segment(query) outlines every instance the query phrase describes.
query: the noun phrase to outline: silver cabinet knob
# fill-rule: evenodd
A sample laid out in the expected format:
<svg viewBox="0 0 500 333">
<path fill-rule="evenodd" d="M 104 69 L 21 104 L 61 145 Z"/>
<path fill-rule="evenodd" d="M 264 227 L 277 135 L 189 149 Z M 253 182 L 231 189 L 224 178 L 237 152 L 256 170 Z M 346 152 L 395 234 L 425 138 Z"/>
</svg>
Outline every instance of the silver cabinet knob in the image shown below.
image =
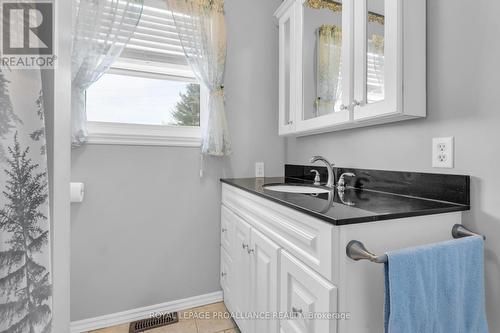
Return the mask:
<svg viewBox="0 0 500 333">
<path fill-rule="evenodd" d="M 348 106 L 347 106 L 343 104 L 340 105 L 340 110 L 345 111 L 343 110 L 348 110 Z"/>
<path fill-rule="evenodd" d="M 227 273 L 223 272 L 221 274 L 222 278 L 223 277 L 227 276 Z"/>
<path fill-rule="evenodd" d="M 242 243 L 242 248 L 244 249 L 248 249 L 249 246 L 246 244 Z"/>
<path fill-rule="evenodd" d="M 354 100 L 352 104 L 354 106 L 360 106 L 361 104 L 361 102 L 356 100 Z"/>
<path fill-rule="evenodd" d="M 222 233 L 223 233 L 227 232 L 227 228 L 223 228 L 221 229 Z"/>
<path fill-rule="evenodd" d="M 253 249 L 248 249 L 247 251 L 249 255 L 253 255 L 255 252 L 255 250 Z"/>
</svg>

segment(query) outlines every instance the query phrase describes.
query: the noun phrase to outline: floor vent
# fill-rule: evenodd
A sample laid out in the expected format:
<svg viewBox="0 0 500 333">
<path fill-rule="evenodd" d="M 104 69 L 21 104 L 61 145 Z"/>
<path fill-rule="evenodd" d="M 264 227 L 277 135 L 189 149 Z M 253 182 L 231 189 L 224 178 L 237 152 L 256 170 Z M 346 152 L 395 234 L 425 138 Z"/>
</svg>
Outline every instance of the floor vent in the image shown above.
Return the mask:
<svg viewBox="0 0 500 333">
<path fill-rule="evenodd" d="M 160 316 L 136 321 L 131 323 L 129 329 L 129 333 L 137 333 L 164 326 L 176 323 L 179 321 L 178 315 L 177 311 L 172 313 L 164 314 Z"/>
</svg>

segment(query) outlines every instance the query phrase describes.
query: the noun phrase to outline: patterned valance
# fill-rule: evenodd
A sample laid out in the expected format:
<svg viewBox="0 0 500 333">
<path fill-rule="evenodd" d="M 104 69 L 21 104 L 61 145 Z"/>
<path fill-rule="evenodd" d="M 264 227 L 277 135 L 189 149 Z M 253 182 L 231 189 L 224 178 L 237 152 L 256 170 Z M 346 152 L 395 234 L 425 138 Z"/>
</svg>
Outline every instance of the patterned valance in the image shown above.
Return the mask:
<svg viewBox="0 0 500 333">
<path fill-rule="evenodd" d="M 335 12 L 341 12 L 342 10 L 342 4 L 336 2 L 324 0 L 307 0 L 306 5 L 314 9 L 327 9 L 331 10 Z"/>
<path fill-rule="evenodd" d="M 335 12 L 342 12 L 342 4 L 338 2 L 327 0 L 307 0 L 305 4 L 307 6 L 314 9 L 327 9 L 331 10 Z M 385 16 L 372 12 L 368 12 L 368 21 L 373 23 L 377 23 L 383 25 L 385 24 Z"/>
<path fill-rule="evenodd" d="M 386 16 L 382 15 L 376 13 L 370 12 L 368 14 L 368 21 L 373 23 L 377 23 L 381 25 L 385 25 L 385 17 Z"/>
<path fill-rule="evenodd" d="M 224 0 L 196 0 L 198 4 L 199 7 L 204 9 L 207 10 L 213 10 L 217 12 L 222 13 L 224 12 Z"/>
</svg>

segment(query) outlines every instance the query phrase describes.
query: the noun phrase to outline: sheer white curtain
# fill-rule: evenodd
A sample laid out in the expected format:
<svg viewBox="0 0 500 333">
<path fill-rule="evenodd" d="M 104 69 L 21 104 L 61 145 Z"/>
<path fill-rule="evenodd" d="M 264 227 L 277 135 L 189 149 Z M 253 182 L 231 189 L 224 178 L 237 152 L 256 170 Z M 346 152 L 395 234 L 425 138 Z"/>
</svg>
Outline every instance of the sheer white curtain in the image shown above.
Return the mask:
<svg viewBox="0 0 500 333">
<path fill-rule="evenodd" d="M 203 154 L 215 156 L 225 156 L 231 154 L 231 145 L 224 105 L 224 76 L 226 57 L 226 32 L 224 16 L 224 0 L 166 0 L 168 6 L 172 13 L 185 55 L 196 77 L 209 90 L 209 109 L 207 122 L 203 124 L 202 149 Z"/>
<path fill-rule="evenodd" d="M 318 47 L 318 60 L 317 73 L 318 81 L 317 86 L 316 115 L 320 116 L 335 112 L 334 108 L 340 98 L 342 93 L 341 80 L 341 63 L 342 33 L 341 28 L 333 25 L 322 25 L 318 30 L 318 35 L 317 39 Z"/>
<path fill-rule="evenodd" d="M 87 138 L 85 100 L 85 91 L 105 73 L 120 54 L 130 39 L 134 32 L 141 16 L 143 5 L 143 0 L 75 0 L 75 9 L 73 25 L 72 78 L 72 145 L 79 145 L 85 142 Z"/>
</svg>

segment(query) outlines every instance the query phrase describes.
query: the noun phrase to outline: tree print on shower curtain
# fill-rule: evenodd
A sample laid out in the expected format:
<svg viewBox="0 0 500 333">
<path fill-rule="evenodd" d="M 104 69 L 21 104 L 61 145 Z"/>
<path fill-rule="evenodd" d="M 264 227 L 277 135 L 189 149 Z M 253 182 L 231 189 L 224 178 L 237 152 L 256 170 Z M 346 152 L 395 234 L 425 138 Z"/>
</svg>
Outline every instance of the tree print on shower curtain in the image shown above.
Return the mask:
<svg viewBox="0 0 500 333">
<path fill-rule="evenodd" d="M 7 203 L 4 208 L 0 210 L 0 232 L 12 233 L 12 236 L 8 243 L 10 247 L 0 253 L 0 265 L 7 273 L 0 278 L 0 293 L 10 301 L 0 305 L 0 321 L 10 320 L 10 325 L 5 332 L 36 332 L 35 327 L 42 327 L 41 332 L 50 332 L 50 320 L 51 310 L 47 302 L 52 294 L 47 269 L 38 263 L 35 257 L 42 247 L 47 245 L 49 237 L 49 231 L 42 225 L 47 223 L 47 218 L 39 208 L 46 203 L 48 197 L 46 179 L 46 173 L 40 171 L 39 165 L 34 163 L 29 157 L 29 147 L 22 149 L 15 133 L 14 146 L 8 148 L 10 156 L 7 162 L 9 167 L 5 172 L 8 177 L 3 195 L 7 198 Z"/>
<path fill-rule="evenodd" d="M 9 132 L 11 132 L 15 127 L 16 123 L 19 123 L 19 118 L 15 115 L 9 94 L 8 87 L 8 82 L 3 72 L 0 69 L 0 139 L 5 139 Z M 4 147 L 0 143 L 0 161 L 5 159 L 5 151 Z"/>
<path fill-rule="evenodd" d="M 41 141 L 41 140 L 45 141 L 45 127 L 43 126 L 44 122 L 44 113 L 43 98 L 43 94 L 42 90 L 40 90 L 39 95 L 36 101 L 35 100 L 36 108 L 37 115 L 42 123 L 42 127 L 32 132 L 30 135 L 31 138 L 36 141 Z M 46 150 L 46 146 L 47 145 L 43 144 L 40 149 L 40 153 L 45 156 Z"/>
<path fill-rule="evenodd" d="M 0 107 L 8 106 L 6 110 L 1 110 L 0 145 L 4 155 L 0 162 L 0 333 L 51 333 L 52 311 L 52 286 L 50 244 L 50 226 L 46 146 L 43 100 L 40 70 L 11 70 L 3 72 L 0 78 Z M 9 124 L 3 124 L 3 119 L 9 119 Z"/>
</svg>

